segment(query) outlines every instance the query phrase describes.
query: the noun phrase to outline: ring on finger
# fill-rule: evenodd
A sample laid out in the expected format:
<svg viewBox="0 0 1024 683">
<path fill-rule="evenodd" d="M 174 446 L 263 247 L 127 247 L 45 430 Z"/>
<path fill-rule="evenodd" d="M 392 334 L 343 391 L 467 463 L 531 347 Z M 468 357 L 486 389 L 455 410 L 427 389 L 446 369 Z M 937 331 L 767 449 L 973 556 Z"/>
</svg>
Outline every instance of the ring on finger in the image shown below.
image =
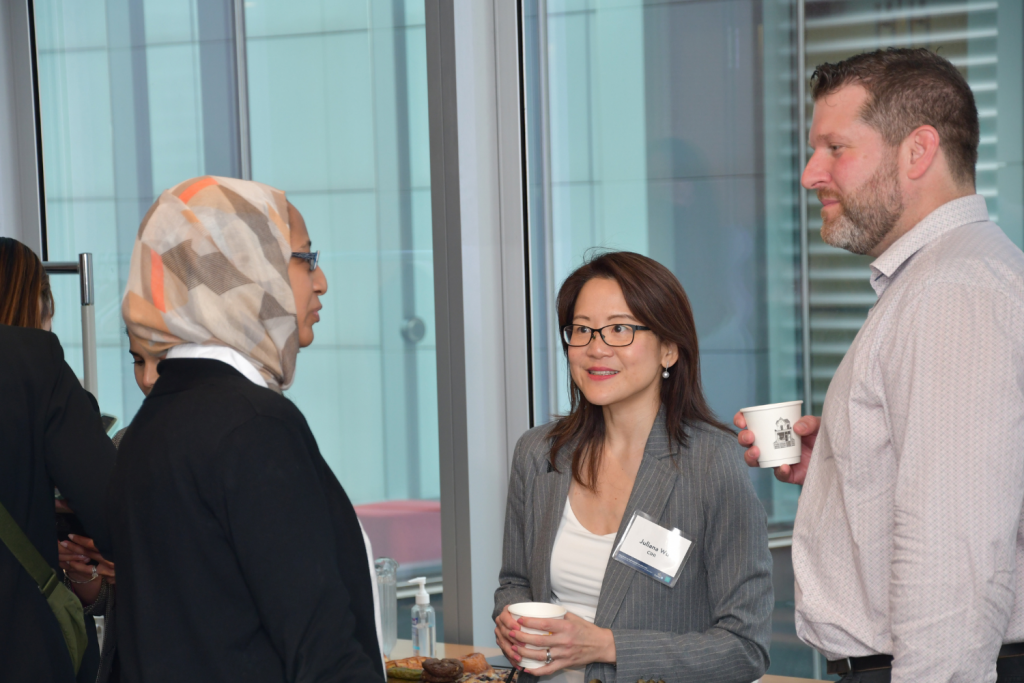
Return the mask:
<svg viewBox="0 0 1024 683">
<path fill-rule="evenodd" d="M 552 663 L 553 659 L 550 649 L 546 649 L 546 656 L 545 665 L 548 665 Z"/>
</svg>

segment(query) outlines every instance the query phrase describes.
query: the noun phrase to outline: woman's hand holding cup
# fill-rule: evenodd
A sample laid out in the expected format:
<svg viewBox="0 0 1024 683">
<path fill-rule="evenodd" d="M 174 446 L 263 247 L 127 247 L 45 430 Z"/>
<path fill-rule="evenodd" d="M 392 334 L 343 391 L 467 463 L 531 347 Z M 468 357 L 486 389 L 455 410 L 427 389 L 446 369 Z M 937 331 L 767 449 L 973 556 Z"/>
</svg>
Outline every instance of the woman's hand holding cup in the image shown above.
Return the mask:
<svg viewBox="0 0 1024 683">
<path fill-rule="evenodd" d="M 510 637 L 511 632 L 519 629 L 518 618 L 511 614 L 507 605 L 498 616 L 495 621 L 496 625 L 495 632 L 496 641 L 506 658 L 514 665 L 518 665 L 522 658 L 516 650 L 516 641 Z"/>
<path fill-rule="evenodd" d="M 522 617 L 518 620 L 523 629 L 511 632 L 510 636 L 523 646 L 515 648 L 517 652 L 523 652 L 522 647 L 530 646 L 525 652 L 527 659 L 550 653 L 551 663 L 527 668 L 535 676 L 548 675 L 569 667 L 579 667 L 595 662 L 615 663 L 616 659 L 614 637 L 610 629 L 601 628 L 571 613 L 567 613 L 563 619 L 553 619 Z M 528 630 L 546 632 L 542 635 L 527 632 Z"/>
</svg>

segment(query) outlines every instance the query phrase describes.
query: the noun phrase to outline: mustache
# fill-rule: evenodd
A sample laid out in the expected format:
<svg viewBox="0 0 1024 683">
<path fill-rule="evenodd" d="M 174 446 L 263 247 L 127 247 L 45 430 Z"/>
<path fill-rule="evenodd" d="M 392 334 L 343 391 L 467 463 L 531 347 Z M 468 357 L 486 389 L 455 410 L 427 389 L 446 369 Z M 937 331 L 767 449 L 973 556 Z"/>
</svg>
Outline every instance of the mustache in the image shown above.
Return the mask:
<svg viewBox="0 0 1024 683">
<path fill-rule="evenodd" d="M 826 199 L 833 199 L 842 202 L 843 196 L 837 192 L 830 190 L 817 190 L 816 193 L 820 202 Z"/>
</svg>

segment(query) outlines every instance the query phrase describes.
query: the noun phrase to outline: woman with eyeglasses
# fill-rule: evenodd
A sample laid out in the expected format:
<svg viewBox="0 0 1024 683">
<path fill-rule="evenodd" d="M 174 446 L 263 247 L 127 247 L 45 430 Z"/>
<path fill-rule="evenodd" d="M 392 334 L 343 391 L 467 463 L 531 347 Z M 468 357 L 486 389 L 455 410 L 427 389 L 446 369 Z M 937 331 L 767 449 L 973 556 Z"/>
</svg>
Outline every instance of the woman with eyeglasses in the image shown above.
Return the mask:
<svg viewBox="0 0 1024 683">
<path fill-rule="evenodd" d="M 305 680 L 384 681 L 371 550 L 348 496 L 324 460 L 301 412 L 280 393 L 292 383 L 298 350 L 311 344 L 327 284 L 301 215 L 280 191 L 256 182 L 206 176 L 188 180 L 161 194 L 144 220 L 136 238 L 122 310 L 127 328 L 154 355 L 165 351 L 158 378 L 122 440 L 108 499 L 118 581 L 118 649 L 121 681 L 177 680 L 263 683 Z"/>
<path fill-rule="evenodd" d="M 754 491 L 732 432 L 713 415 L 703 395 L 696 329 L 688 300 L 677 278 L 658 262 L 636 253 L 614 252 L 597 256 L 570 274 L 558 293 L 557 310 L 570 381 L 570 414 L 523 434 L 516 447 L 508 494 L 502 566 L 495 598 L 496 641 L 512 663 L 521 665 L 524 658 L 544 664 L 530 672 L 545 681 L 583 681 L 598 679 L 607 683 L 647 680 L 750 683 L 767 670 L 773 597 L 765 512 Z M 564 619 L 516 618 L 508 606 L 525 602 L 555 603 L 568 610 Z M 551 633 L 547 635 L 526 634 L 525 627 Z"/>
</svg>

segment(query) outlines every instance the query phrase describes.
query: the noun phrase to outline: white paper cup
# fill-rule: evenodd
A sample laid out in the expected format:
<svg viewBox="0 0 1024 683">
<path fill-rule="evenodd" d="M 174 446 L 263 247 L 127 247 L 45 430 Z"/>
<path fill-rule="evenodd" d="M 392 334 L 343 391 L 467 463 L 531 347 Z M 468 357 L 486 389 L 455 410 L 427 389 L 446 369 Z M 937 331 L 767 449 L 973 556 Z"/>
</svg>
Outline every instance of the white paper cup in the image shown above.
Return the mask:
<svg viewBox="0 0 1024 683">
<path fill-rule="evenodd" d="M 801 437 L 794 432 L 793 426 L 801 416 L 802 400 L 786 402 L 745 408 L 741 409 L 747 424 L 747 429 L 753 431 L 755 438 L 754 444 L 760 451 L 758 462 L 760 468 L 772 468 L 786 464 L 796 464 L 800 462 L 801 452 Z"/>
<path fill-rule="evenodd" d="M 567 611 L 565 607 L 549 603 L 530 602 L 508 605 L 509 612 L 516 617 L 521 617 L 551 619 L 564 619 Z M 546 652 L 545 648 L 539 648 L 523 644 L 521 648 L 522 658 L 518 665 L 528 670 L 535 669 L 546 665 Z M 519 626 L 524 633 L 536 635 L 550 635 L 550 632 Z M 541 653 L 540 659 L 528 658 L 522 649 L 530 650 Z"/>
</svg>

